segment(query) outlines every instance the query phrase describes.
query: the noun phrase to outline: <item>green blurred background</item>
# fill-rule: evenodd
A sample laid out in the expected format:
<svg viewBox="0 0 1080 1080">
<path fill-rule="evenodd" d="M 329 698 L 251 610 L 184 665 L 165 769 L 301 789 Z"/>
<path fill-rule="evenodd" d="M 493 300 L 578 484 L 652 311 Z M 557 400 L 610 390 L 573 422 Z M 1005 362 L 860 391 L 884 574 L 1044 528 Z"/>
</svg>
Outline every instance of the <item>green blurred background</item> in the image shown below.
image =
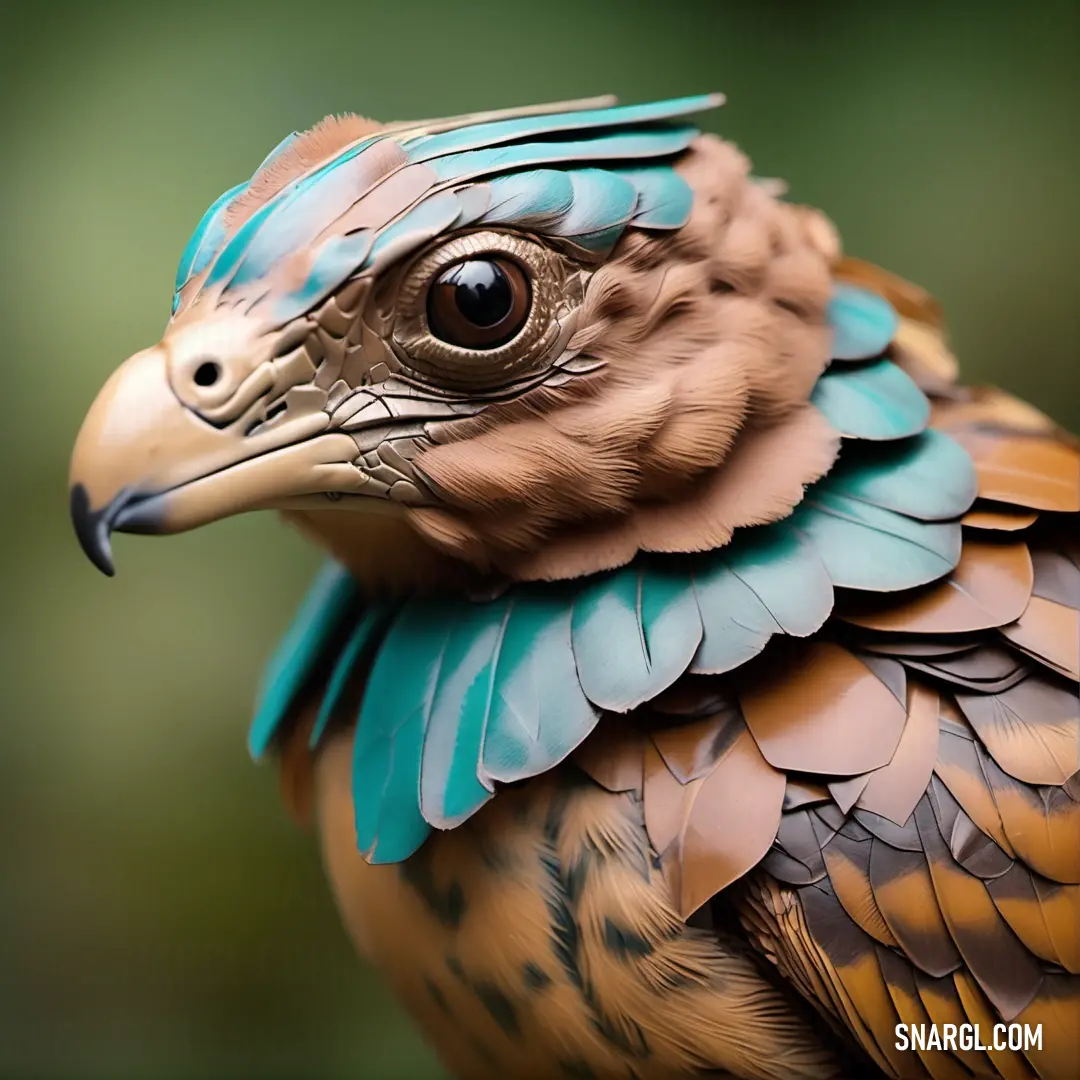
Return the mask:
<svg viewBox="0 0 1080 1080">
<path fill-rule="evenodd" d="M 849 249 L 923 282 L 945 300 L 967 376 L 1018 390 L 1073 429 L 1080 428 L 1077 363 L 1077 3 L 739 3 L 660 0 L 430 3 L 188 3 L 4 5 L 0 17 L 3 377 L 2 559 L 3 630 L 0 747 L 0 1069 L 2 1077 L 436 1078 L 443 1074 L 373 975 L 354 962 L 325 890 L 311 839 L 295 831 L 279 808 L 272 769 L 251 766 L 242 742 L 256 675 L 318 558 L 267 514 L 239 519 L 166 541 L 119 537 L 116 580 L 102 579 L 80 555 L 67 523 L 66 461 L 81 415 L 109 371 L 128 354 L 156 340 L 168 315 L 175 260 L 207 203 L 248 174 L 280 137 L 336 109 L 397 120 L 614 91 L 629 101 L 722 88 L 731 104 L 704 123 L 748 149 L 760 174 L 788 178 L 795 198 L 825 206 L 841 227 Z"/>
</svg>

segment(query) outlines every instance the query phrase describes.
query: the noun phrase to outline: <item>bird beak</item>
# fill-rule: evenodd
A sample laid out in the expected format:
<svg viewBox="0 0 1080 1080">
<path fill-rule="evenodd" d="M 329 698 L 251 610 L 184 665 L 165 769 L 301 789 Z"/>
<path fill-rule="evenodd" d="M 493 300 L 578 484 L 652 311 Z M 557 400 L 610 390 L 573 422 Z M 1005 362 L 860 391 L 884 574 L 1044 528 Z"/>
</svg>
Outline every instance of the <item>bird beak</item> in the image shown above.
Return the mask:
<svg viewBox="0 0 1080 1080">
<path fill-rule="evenodd" d="M 290 410 L 252 434 L 253 422 L 265 416 L 265 397 L 226 426 L 214 425 L 181 400 L 171 386 L 167 347 L 160 345 L 132 356 L 108 380 L 87 414 L 75 444 L 70 471 L 72 520 L 81 546 L 93 563 L 108 576 L 114 574 L 109 535 L 114 531 L 159 534 L 180 532 L 248 510 L 288 506 L 291 499 L 323 492 L 353 492 L 368 478 L 351 464 L 357 456 L 357 445 L 347 434 L 327 432 L 328 416 L 321 408 Z"/>
</svg>

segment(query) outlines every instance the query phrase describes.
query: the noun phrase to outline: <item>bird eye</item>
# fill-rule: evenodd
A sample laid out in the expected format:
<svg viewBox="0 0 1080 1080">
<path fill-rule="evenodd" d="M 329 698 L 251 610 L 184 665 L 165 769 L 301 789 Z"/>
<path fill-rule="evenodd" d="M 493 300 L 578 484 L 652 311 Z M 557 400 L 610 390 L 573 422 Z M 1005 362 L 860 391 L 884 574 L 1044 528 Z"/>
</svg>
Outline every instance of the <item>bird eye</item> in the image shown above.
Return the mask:
<svg viewBox="0 0 1080 1080">
<path fill-rule="evenodd" d="M 389 337 L 394 352 L 409 375 L 435 389 L 449 392 L 495 390 L 539 374 L 549 362 L 555 346 L 569 340 L 574 313 L 583 300 L 582 280 L 578 266 L 537 239 L 522 234 L 494 229 L 439 237 L 396 274 L 387 275 L 375 301 L 380 310 L 393 311 Z"/>
<path fill-rule="evenodd" d="M 458 347 L 477 350 L 494 349 L 512 340 L 521 330 L 528 318 L 531 300 L 531 289 L 525 273 L 518 264 L 506 257 L 469 258 L 443 270 L 429 288 L 427 303 L 427 317 L 430 331 L 436 338 Z"/>
</svg>

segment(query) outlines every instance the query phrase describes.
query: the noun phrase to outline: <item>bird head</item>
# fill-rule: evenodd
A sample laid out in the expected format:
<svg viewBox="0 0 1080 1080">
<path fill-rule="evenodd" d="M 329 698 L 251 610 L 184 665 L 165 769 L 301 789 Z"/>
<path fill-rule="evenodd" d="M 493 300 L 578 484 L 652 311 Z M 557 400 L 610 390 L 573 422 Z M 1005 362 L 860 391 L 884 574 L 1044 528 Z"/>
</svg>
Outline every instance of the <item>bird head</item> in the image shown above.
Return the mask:
<svg viewBox="0 0 1080 1080">
<path fill-rule="evenodd" d="M 355 116 L 333 117 L 282 142 L 247 182 L 229 190 L 208 209 L 180 259 L 171 319 L 159 344 L 131 356 L 108 380 L 85 418 L 71 461 L 71 510 L 81 545 L 99 568 L 111 574 L 110 532 L 175 533 L 250 509 L 279 509 L 365 580 L 426 574 L 434 581 L 564 579 L 624 564 L 639 551 L 697 551 L 723 546 L 735 529 L 783 518 L 836 457 L 839 438 L 807 400 L 830 355 L 826 311 L 838 241 L 821 214 L 781 201 L 775 184 L 752 178 L 746 158 L 733 146 L 676 120 L 721 102 L 711 95 L 623 108 L 605 99 L 418 123 L 378 125 Z"/>
</svg>

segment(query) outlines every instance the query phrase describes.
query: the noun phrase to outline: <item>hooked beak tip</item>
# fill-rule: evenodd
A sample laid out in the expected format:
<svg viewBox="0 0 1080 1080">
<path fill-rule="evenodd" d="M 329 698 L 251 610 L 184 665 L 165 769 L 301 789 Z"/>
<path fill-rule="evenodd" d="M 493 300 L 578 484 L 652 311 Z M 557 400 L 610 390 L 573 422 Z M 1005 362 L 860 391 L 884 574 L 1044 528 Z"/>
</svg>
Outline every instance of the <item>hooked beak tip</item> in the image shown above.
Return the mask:
<svg viewBox="0 0 1080 1080">
<path fill-rule="evenodd" d="M 117 504 L 116 500 L 96 511 L 91 508 L 88 492 L 82 483 L 76 483 L 71 487 L 70 500 L 70 511 L 76 535 L 84 552 L 93 564 L 106 576 L 112 577 L 115 573 L 110 540 L 113 513 Z"/>
</svg>

